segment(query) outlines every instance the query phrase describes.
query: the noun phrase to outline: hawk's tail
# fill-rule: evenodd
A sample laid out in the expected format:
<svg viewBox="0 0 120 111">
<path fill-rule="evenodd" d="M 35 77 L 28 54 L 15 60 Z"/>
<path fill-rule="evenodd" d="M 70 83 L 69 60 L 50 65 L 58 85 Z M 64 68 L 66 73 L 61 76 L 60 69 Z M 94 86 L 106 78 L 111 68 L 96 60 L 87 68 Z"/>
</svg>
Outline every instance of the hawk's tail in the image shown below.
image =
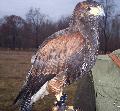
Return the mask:
<svg viewBox="0 0 120 111">
<path fill-rule="evenodd" d="M 21 90 L 17 97 L 16 98 L 13 103 L 13 105 L 17 102 L 19 101 L 20 109 L 20 111 L 31 111 L 32 109 L 31 99 L 31 95 L 30 95 L 29 91 Z M 25 91 L 25 92 L 24 93 L 24 91 Z"/>
<path fill-rule="evenodd" d="M 36 100 L 37 100 L 42 96 L 43 96 L 44 93 L 46 89 L 45 84 L 46 86 L 47 81 L 48 81 L 55 77 L 55 75 L 50 74 L 48 75 L 41 74 L 37 75 L 29 75 L 29 76 L 26 83 L 22 89 L 19 93 L 14 102 L 13 103 L 14 105 L 17 101 L 19 102 L 21 111 L 31 111 L 32 105 L 32 103 L 36 102 Z"/>
</svg>

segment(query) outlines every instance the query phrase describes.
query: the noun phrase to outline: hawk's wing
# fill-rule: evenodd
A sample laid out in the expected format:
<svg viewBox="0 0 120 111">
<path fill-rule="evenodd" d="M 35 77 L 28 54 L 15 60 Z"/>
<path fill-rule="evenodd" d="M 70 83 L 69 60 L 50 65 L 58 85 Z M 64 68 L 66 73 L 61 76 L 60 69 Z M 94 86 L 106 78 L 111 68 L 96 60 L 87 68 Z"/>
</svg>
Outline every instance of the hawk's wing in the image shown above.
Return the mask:
<svg viewBox="0 0 120 111">
<path fill-rule="evenodd" d="M 80 76 L 80 67 L 81 67 L 84 61 L 84 56 L 85 58 L 86 53 L 90 53 L 88 51 L 88 45 L 86 45 L 86 41 L 82 34 L 79 32 L 70 33 L 69 31 L 68 31 L 63 34 L 58 34 L 54 37 L 51 39 L 50 39 L 41 46 L 36 54 L 41 62 L 42 64 L 42 61 L 45 61 L 44 67 L 45 66 L 44 70 L 42 70 L 42 73 L 60 75 L 64 75 L 68 77 L 68 76 L 72 79 L 74 80 L 78 77 L 76 76 Z M 78 74 L 79 72 L 79 75 L 76 74 Z"/>
<path fill-rule="evenodd" d="M 83 49 L 84 45 L 84 40 L 82 36 L 79 32 L 74 33 L 64 32 L 64 30 L 61 34 L 57 34 L 55 35 L 50 39 L 43 43 L 43 44 L 39 49 L 34 58 L 34 61 L 31 69 L 27 77 L 26 83 L 23 87 L 16 99 L 15 102 L 18 100 L 22 101 L 21 102 L 21 107 L 23 108 L 26 106 L 30 107 L 31 99 L 32 96 L 37 93 L 46 82 L 50 80 L 56 76 L 59 77 L 65 75 L 67 69 L 69 69 L 68 65 L 69 66 L 73 64 L 72 63 L 68 61 L 70 60 L 71 61 L 73 56 L 81 53 L 79 52 Z M 79 62 L 81 61 L 77 61 L 75 62 Z"/>
</svg>

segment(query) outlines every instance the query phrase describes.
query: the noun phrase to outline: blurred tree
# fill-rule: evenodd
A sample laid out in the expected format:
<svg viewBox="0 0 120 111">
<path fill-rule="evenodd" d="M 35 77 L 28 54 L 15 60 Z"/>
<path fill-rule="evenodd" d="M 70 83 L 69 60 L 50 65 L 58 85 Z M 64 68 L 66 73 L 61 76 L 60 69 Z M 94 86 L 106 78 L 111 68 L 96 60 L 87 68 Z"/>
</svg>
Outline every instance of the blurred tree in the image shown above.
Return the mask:
<svg viewBox="0 0 120 111">
<path fill-rule="evenodd" d="M 53 22 L 49 19 L 47 18 L 49 17 L 41 13 L 39 8 L 34 8 L 36 9 L 31 8 L 26 15 L 26 19 L 27 25 L 28 23 L 31 27 L 31 32 L 33 37 L 34 47 L 37 48 L 38 48 L 38 47 L 45 39 L 46 38 L 52 34 L 57 31 L 65 28 L 68 27 L 69 23 L 69 21 L 70 17 L 61 17 L 57 22 Z"/>
<path fill-rule="evenodd" d="M 26 21 L 20 17 L 15 15 L 6 16 L 0 19 L 0 47 L 9 48 L 13 49 L 17 48 L 21 49 L 22 48 L 37 48 L 45 39 L 46 38 L 57 31 L 61 30 L 69 26 L 70 17 L 61 17 L 58 21 L 54 22 L 49 19 L 48 19 L 46 15 L 42 15 L 39 11 L 39 9 L 30 9 L 26 16 Z"/>
<path fill-rule="evenodd" d="M 26 20 L 29 25 L 30 23 L 32 27 L 32 31 L 35 38 L 35 48 L 39 48 L 38 47 L 40 43 L 39 42 L 39 37 L 42 37 L 41 30 L 42 32 L 42 28 L 46 20 L 46 16 L 45 15 L 41 13 L 39 8 L 35 8 L 34 10 L 32 7 L 26 15 Z"/>
<path fill-rule="evenodd" d="M 120 48 L 120 16 L 118 15 L 117 15 L 113 18 L 111 26 L 112 27 L 111 31 L 111 35 L 108 41 L 108 46 L 109 44 L 108 50 L 112 51 Z"/>
<path fill-rule="evenodd" d="M 20 36 L 21 30 L 24 26 L 25 21 L 19 16 L 13 15 L 9 15 L 11 16 L 5 16 L 2 21 L 1 28 L 1 37 L 3 37 L 3 39 L 2 40 L 4 45 L 8 47 L 9 47 L 14 50 L 15 48 L 19 46 L 20 47 L 21 47 L 20 40 L 21 42 L 20 38 L 21 40 Z"/>
<path fill-rule="evenodd" d="M 113 27 L 111 27 L 113 16 L 115 5 L 114 0 L 96 0 L 99 1 L 104 7 L 105 13 L 104 22 L 103 31 L 102 29 L 103 34 L 100 36 L 103 38 L 100 38 L 100 44 L 101 42 L 100 49 L 101 50 L 102 50 L 106 53 L 108 50 L 108 45 L 109 47 L 108 43 L 109 39 L 111 36 L 111 28 Z"/>
</svg>

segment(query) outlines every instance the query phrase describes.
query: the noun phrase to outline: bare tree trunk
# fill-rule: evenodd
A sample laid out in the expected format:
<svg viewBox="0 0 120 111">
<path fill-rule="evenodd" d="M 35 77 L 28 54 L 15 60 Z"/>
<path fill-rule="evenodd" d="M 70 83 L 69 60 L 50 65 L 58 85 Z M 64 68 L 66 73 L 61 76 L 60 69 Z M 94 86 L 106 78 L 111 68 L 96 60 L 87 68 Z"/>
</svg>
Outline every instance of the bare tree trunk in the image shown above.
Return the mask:
<svg viewBox="0 0 120 111">
<path fill-rule="evenodd" d="M 107 45 L 108 41 L 107 32 L 107 19 L 108 17 L 107 10 L 106 8 L 105 13 L 104 26 L 104 32 L 105 42 L 105 46 L 104 53 L 107 53 Z M 107 9 L 107 5 L 108 1 L 107 0 L 105 1 L 106 3 L 105 4 Z"/>
<path fill-rule="evenodd" d="M 13 35 L 12 42 L 12 50 L 15 50 L 15 37 L 16 39 L 15 35 Z"/>
<path fill-rule="evenodd" d="M 107 53 L 108 49 L 107 48 L 108 38 L 106 32 L 107 34 L 106 29 L 107 29 L 106 26 L 107 22 L 106 24 L 107 20 L 107 17 L 105 17 L 105 27 L 104 31 L 105 43 L 104 53 Z"/>
<path fill-rule="evenodd" d="M 35 40 L 35 48 L 38 48 L 39 45 L 38 40 L 39 36 L 38 38 L 39 35 L 38 32 L 38 28 L 36 28 L 36 30 L 35 34 L 36 32 L 35 37 L 36 35 Z"/>
</svg>

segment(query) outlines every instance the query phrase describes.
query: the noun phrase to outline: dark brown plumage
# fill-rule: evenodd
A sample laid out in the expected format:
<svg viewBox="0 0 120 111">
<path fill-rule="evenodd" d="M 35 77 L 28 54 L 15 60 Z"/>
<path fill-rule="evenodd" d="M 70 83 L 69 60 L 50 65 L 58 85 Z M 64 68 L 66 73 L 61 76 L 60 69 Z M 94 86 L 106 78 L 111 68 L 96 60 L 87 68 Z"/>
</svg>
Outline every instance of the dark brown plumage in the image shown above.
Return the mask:
<svg viewBox="0 0 120 111">
<path fill-rule="evenodd" d="M 101 6 L 96 2 L 83 2 L 76 5 L 73 15 L 73 16 L 71 20 L 70 25 L 68 28 L 55 33 L 46 40 L 39 48 L 36 54 L 32 59 L 32 67 L 27 76 L 25 85 L 23 87 L 15 101 L 16 103 L 19 99 L 20 103 L 21 111 L 30 111 L 31 109 L 32 103 L 43 97 L 49 93 L 53 93 L 56 97 L 58 101 L 59 101 L 62 91 L 63 86 L 66 84 L 66 80 L 70 82 L 71 83 L 77 79 L 82 75 L 88 73 L 86 72 L 90 71 L 94 64 L 96 59 L 98 47 L 98 23 L 101 19 L 102 15 L 103 16 L 104 12 Z"/>
</svg>

